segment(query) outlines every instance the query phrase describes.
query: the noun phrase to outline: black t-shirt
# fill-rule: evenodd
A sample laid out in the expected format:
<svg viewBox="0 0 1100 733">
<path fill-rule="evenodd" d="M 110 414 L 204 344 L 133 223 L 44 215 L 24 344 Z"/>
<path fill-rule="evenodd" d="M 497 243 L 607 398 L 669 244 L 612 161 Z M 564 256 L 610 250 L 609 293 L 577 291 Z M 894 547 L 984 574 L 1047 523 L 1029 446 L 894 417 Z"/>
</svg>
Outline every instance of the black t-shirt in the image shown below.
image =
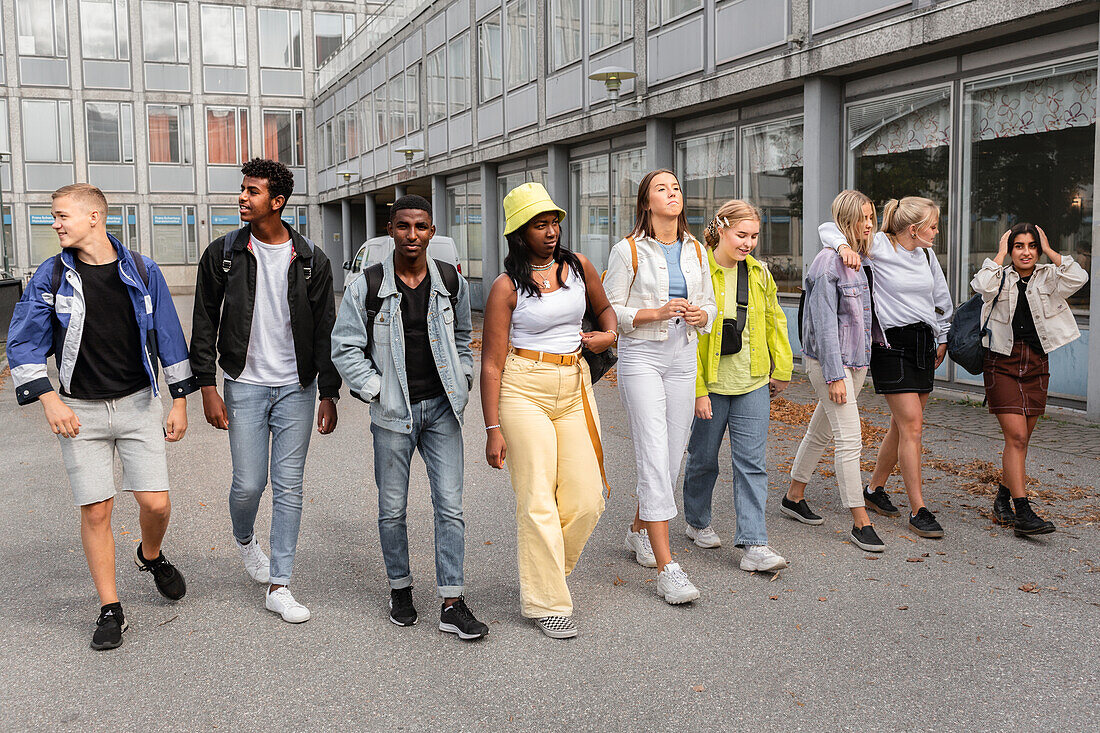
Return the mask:
<svg viewBox="0 0 1100 733">
<path fill-rule="evenodd" d="M 80 346 L 67 395 L 79 399 L 115 399 L 133 394 L 150 385 L 143 365 L 139 329 L 130 297 L 119 273 L 119 261 L 101 265 L 93 265 L 82 262 L 77 256 L 74 260 L 76 270 L 81 280 L 85 304 L 85 317 Z"/>
<path fill-rule="evenodd" d="M 430 345 L 427 324 L 427 314 L 431 288 L 430 275 L 426 273 L 424 278 L 416 288 L 409 288 L 398 275 L 394 277 L 401 296 L 401 314 L 404 330 L 405 360 L 410 402 L 413 404 L 442 395 L 445 391 L 439 376 Z"/>
<path fill-rule="evenodd" d="M 1040 353 L 1044 353 L 1042 346 L 1035 327 L 1033 314 L 1026 296 L 1026 289 L 1031 276 L 1025 278 L 1021 277 L 1018 282 L 1018 295 L 1016 308 L 1014 312 L 1012 321 L 1013 337 L 1016 342 L 1023 342 Z"/>
</svg>

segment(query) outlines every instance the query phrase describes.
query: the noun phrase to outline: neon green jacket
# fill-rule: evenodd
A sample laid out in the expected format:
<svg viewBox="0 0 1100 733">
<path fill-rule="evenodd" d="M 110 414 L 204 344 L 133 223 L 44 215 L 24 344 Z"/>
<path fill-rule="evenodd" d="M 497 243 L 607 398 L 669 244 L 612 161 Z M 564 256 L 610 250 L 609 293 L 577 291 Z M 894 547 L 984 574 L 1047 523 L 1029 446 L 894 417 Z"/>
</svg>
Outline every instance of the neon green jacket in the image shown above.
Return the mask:
<svg viewBox="0 0 1100 733">
<path fill-rule="evenodd" d="M 770 272 L 755 258 L 749 255 L 746 259 L 749 277 L 749 290 L 747 324 L 751 377 L 769 376 L 782 381 L 790 381 L 793 369 L 793 355 L 788 335 L 786 317 L 778 302 L 776 285 Z M 725 303 L 724 271 L 716 262 L 712 252 L 708 247 L 708 256 L 718 315 L 708 333 L 699 333 L 697 359 L 696 397 L 708 395 L 707 382 L 715 381 L 721 354 L 722 322 L 727 310 L 731 319 L 736 317 L 736 302 Z"/>
</svg>

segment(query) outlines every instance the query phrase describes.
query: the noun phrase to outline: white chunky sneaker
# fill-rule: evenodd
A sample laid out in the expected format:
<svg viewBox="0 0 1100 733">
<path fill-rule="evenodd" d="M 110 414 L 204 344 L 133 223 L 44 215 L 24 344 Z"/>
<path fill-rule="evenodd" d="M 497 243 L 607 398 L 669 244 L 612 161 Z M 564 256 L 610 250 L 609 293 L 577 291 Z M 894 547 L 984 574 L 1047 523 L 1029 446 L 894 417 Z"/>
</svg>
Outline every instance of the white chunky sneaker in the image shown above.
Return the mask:
<svg viewBox="0 0 1100 733">
<path fill-rule="evenodd" d="M 697 599 L 700 594 L 697 588 L 691 583 L 686 574 L 677 563 L 668 563 L 659 574 L 657 581 L 657 595 L 671 605 L 683 604 Z"/>
<path fill-rule="evenodd" d="M 270 566 L 269 559 L 261 549 L 255 535 L 248 544 L 241 544 L 238 540 L 236 543 L 246 571 L 255 582 L 266 584 L 270 582 Z"/>
<path fill-rule="evenodd" d="M 284 586 L 273 591 L 269 591 L 266 595 L 265 605 L 268 610 L 278 614 L 288 623 L 301 623 L 310 620 L 310 610 L 296 601 L 288 588 Z"/>
<path fill-rule="evenodd" d="M 694 544 L 701 548 L 708 549 L 717 548 L 721 546 L 721 539 L 713 530 L 711 525 L 701 529 L 697 529 L 689 524 L 686 527 L 686 533 L 687 537 L 693 540 Z"/>
<path fill-rule="evenodd" d="M 657 564 L 646 529 L 642 529 L 638 532 L 634 532 L 628 528 L 628 532 L 625 539 L 625 545 L 626 549 L 634 553 L 636 562 L 644 567 L 651 568 L 656 568 Z"/>
<path fill-rule="evenodd" d="M 748 546 L 740 562 L 740 569 L 747 571 L 767 571 L 774 572 L 789 566 L 788 561 L 774 551 L 769 546 Z"/>
<path fill-rule="evenodd" d="M 536 625 L 547 637 L 558 639 L 571 638 L 577 636 L 578 632 L 577 628 L 571 617 L 555 616 L 543 617 L 535 620 Z"/>
</svg>

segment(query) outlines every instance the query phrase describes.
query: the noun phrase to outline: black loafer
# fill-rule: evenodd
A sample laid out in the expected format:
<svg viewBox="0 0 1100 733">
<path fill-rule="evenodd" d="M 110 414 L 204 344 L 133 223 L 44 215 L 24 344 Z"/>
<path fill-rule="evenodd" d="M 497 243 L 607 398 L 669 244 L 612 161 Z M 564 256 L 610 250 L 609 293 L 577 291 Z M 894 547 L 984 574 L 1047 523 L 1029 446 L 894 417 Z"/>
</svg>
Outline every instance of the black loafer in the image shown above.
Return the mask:
<svg viewBox="0 0 1100 733">
<path fill-rule="evenodd" d="M 910 530 L 921 537 L 932 538 L 941 538 L 945 535 L 943 529 L 934 516 L 926 507 L 921 507 L 915 516 L 911 516 L 909 520 L 909 526 Z"/>
<path fill-rule="evenodd" d="M 853 526 L 850 536 L 850 540 L 858 547 L 868 552 L 882 552 L 886 549 L 883 542 L 879 537 L 871 524 L 858 528 Z"/>
<path fill-rule="evenodd" d="M 892 517 L 896 517 L 900 516 L 900 511 L 890 500 L 883 487 L 877 487 L 872 493 L 867 486 L 864 490 L 863 496 L 865 501 L 866 508 L 871 510 L 883 516 Z"/>
<path fill-rule="evenodd" d="M 812 511 L 804 498 L 795 503 L 784 496 L 781 501 L 780 512 L 785 515 L 802 523 L 810 525 L 819 525 L 823 523 L 824 519 Z"/>
</svg>

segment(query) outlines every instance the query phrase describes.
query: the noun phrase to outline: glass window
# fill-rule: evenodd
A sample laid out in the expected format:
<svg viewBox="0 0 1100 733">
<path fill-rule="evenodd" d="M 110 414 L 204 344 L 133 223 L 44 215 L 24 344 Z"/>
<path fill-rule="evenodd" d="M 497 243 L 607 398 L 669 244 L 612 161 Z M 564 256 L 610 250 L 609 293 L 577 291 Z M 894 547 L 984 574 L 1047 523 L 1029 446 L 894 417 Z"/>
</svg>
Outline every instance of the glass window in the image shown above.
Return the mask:
<svg viewBox="0 0 1100 733">
<path fill-rule="evenodd" d="M 420 119 L 420 64 L 416 64 L 406 70 L 405 77 L 406 121 L 406 129 L 409 134 L 420 130 L 421 125 Z"/>
<path fill-rule="evenodd" d="M 365 153 L 375 148 L 373 136 L 373 119 L 372 96 L 369 94 L 359 101 L 359 126 L 358 124 L 360 146 L 359 153 Z"/>
<path fill-rule="evenodd" d="M 129 59 L 129 31 L 127 7 L 127 0 L 80 0 L 80 15 L 82 54 L 85 59 L 122 60 Z"/>
<path fill-rule="evenodd" d="M 209 210 L 210 234 L 211 241 L 226 235 L 242 226 L 239 216 L 239 211 L 236 207 L 216 206 L 211 206 Z"/>
<path fill-rule="evenodd" d="M 60 251 L 58 236 L 52 228 L 53 218 L 51 206 L 29 206 L 30 240 L 30 262 L 34 267 Z"/>
<path fill-rule="evenodd" d="M 64 0 L 16 0 L 17 42 L 19 55 L 30 56 L 63 57 L 67 56 L 67 35 L 66 8 Z"/>
<path fill-rule="evenodd" d="M 241 165 L 249 159 L 248 132 L 248 112 L 247 108 L 223 107 L 207 107 L 206 111 L 208 163 L 212 165 Z"/>
<path fill-rule="evenodd" d="M 302 69 L 301 11 L 296 10 L 288 10 L 269 8 L 258 8 L 260 59 L 261 67 L 283 69 Z"/>
<path fill-rule="evenodd" d="M 478 186 L 466 184 L 447 187 L 448 236 L 454 239 L 458 253 L 460 270 L 467 278 L 479 279 L 483 276 L 482 245 L 481 191 Z"/>
<path fill-rule="evenodd" d="M 376 142 L 378 146 L 386 145 L 391 139 L 389 133 L 388 107 L 387 96 L 387 86 L 384 84 L 374 91 L 374 104 L 375 124 L 377 132 L 377 137 Z"/>
<path fill-rule="evenodd" d="M 152 216 L 152 227 L 153 259 L 160 264 L 188 264 L 197 261 L 197 237 L 194 206 L 152 206 L 151 210 Z"/>
<path fill-rule="evenodd" d="M 396 140 L 405 136 L 405 111 L 404 107 L 405 93 L 404 76 L 395 76 L 388 81 L 388 92 L 390 116 L 389 130 L 390 134 L 390 140 Z"/>
<path fill-rule="evenodd" d="M 12 207 L 9 205 L 4 205 L 0 211 L 2 214 L 2 229 L 0 229 L 0 235 L 3 239 L 0 249 L 0 256 L 2 256 L 2 262 L 0 266 L 7 277 L 10 273 L 15 264 L 14 243 L 12 228 Z"/>
<path fill-rule="evenodd" d="M 357 105 L 352 104 L 345 112 L 347 160 L 356 157 L 360 152 L 358 112 Z"/>
<path fill-rule="evenodd" d="M 506 5 L 507 19 L 507 88 L 512 89 L 534 80 L 536 75 L 536 49 L 535 4 L 534 0 L 512 0 Z"/>
<path fill-rule="evenodd" d="M 245 18 L 245 8 L 220 5 L 202 5 L 201 10 L 202 47 L 203 63 L 208 65 L 223 66 L 245 66 L 247 57 Z"/>
<path fill-rule="evenodd" d="M 499 200 L 503 200 L 507 193 L 516 187 L 526 182 L 535 182 L 547 187 L 548 172 L 547 168 L 543 167 L 504 175 L 498 177 Z"/>
<path fill-rule="evenodd" d="M 486 102 L 502 94 L 501 14 L 499 10 L 490 15 L 478 25 L 479 67 L 479 98 L 481 102 Z"/>
<path fill-rule="evenodd" d="M 625 15 L 622 0 L 591 0 L 590 7 L 589 32 L 589 42 L 590 52 L 595 52 L 612 45 L 623 41 L 622 22 L 623 17 L 632 13 L 632 2 L 628 6 Z"/>
<path fill-rule="evenodd" d="M 192 142 L 190 112 L 190 106 L 164 105 L 147 105 L 149 145 L 149 162 L 154 163 L 163 163 L 192 164 Z"/>
<path fill-rule="evenodd" d="M 847 112 L 848 155 L 852 187 L 865 193 L 875 204 L 879 212 L 887 200 L 909 195 L 926 197 L 937 203 L 941 210 L 941 224 L 935 249 L 944 271 L 948 271 L 948 230 L 949 173 L 951 134 L 951 106 L 950 89 L 945 87 L 851 105 Z"/>
<path fill-rule="evenodd" d="M 737 135 L 736 128 L 714 134 L 677 141 L 677 159 L 688 224 L 697 237 L 701 239 L 703 230 L 722 203 L 737 197 Z"/>
<path fill-rule="evenodd" d="M 470 63 L 469 34 L 463 33 L 450 41 L 448 45 L 449 103 L 450 114 L 456 114 L 469 109 L 471 102 L 470 84 L 471 80 L 469 61 Z"/>
<path fill-rule="evenodd" d="M 24 153 L 26 162 L 72 162 L 72 126 L 70 102 L 65 100 L 34 100 L 22 99 Z"/>
<path fill-rule="evenodd" d="M 634 225 L 636 216 L 637 193 L 641 181 L 645 173 L 645 149 L 635 149 L 611 154 L 611 219 L 610 223 L 612 239 L 608 242 L 607 253 L 615 242 L 627 236 Z M 606 268 L 606 252 L 603 259 Z"/>
<path fill-rule="evenodd" d="M 555 71 L 580 59 L 581 55 L 581 0 L 550 0 L 551 28 L 550 40 L 551 50 L 551 71 Z"/>
<path fill-rule="evenodd" d="M 347 128 L 346 110 L 342 110 L 335 115 L 331 124 L 334 154 L 330 161 L 333 163 L 342 163 L 348 159 Z"/>
<path fill-rule="evenodd" d="M 571 198 L 568 221 L 571 225 L 570 247 L 575 251 L 585 254 L 601 272 L 606 269 L 610 238 L 610 161 L 607 155 L 571 163 Z"/>
<path fill-rule="evenodd" d="M 963 132 L 966 136 L 962 200 L 967 209 L 964 221 L 965 263 L 961 293 L 969 293 L 969 282 L 986 258 L 994 258 L 1001 234 L 1017 222 L 1032 222 L 1043 229 L 1056 253 L 1070 255 L 1090 273 L 1092 253 L 1093 166 L 1095 145 L 1097 72 L 1095 59 L 1031 72 L 1017 73 L 965 85 Z M 1068 298 L 1072 308 L 1087 316 L 1091 291 L 1087 285 Z"/>
<path fill-rule="evenodd" d="M 134 143 L 132 105 L 128 103 L 106 102 L 86 102 L 85 106 L 87 135 L 88 139 L 88 161 L 96 163 L 132 163 L 134 159 Z"/>
<path fill-rule="evenodd" d="M 322 66 L 355 30 L 355 16 L 351 13 L 338 13 L 314 12 L 315 55 L 317 67 Z"/>
<path fill-rule="evenodd" d="M 304 165 L 304 114 L 302 110 L 263 110 L 263 153 L 265 157 L 292 167 Z"/>
<path fill-rule="evenodd" d="M 780 292 L 796 293 L 801 291 L 802 260 L 803 123 L 801 118 L 743 128 L 742 138 L 743 196 L 761 209 L 762 217 L 759 243 L 754 256 L 768 265 Z"/>
<path fill-rule="evenodd" d="M 186 3 L 164 2 L 146 0 L 142 5 L 144 55 L 145 61 L 169 63 L 189 63 L 189 27 Z"/>
<path fill-rule="evenodd" d="M 702 0 L 648 0 L 649 13 L 648 17 L 649 27 L 653 28 L 687 13 L 702 7 Z"/>
<path fill-rule="evenodd" d="M 431 124 L 447 118 L 447 80 L 444 54 L 447 49 L 441 48 L 427 56 L 425 61 L 427 94 L 427 122 Z"/>
</svg>

